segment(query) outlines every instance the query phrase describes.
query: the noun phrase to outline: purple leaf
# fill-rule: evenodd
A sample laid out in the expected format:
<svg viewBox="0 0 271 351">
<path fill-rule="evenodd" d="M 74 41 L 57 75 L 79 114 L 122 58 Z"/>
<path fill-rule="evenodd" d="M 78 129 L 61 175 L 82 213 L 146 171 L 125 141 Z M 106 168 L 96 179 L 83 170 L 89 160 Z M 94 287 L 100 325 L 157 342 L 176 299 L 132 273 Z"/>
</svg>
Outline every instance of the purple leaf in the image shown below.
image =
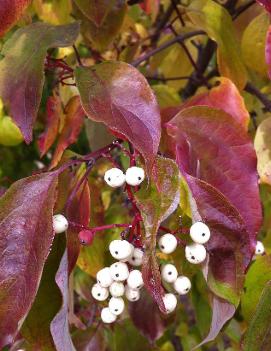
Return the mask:
<svg viewBox="0 0 271 351">
<path fill-rule="evenodd" d="M 102 122 L 114 131 L 120 133 L 126 137 L 142 155 L 146 162 L 149 171 L 154 163 L 155 156 L 157 153 L 160 140 L 161 129 L 159 108 L 154 95 L 144 76 L 137 70 L 133 67 L 123 62 L 106 62 L 88 68 L 84 67 L 78 67 L 75 72 L 76 81 L 80 94 L 83 107 L 88 117 L 98 122 Z"/>
<path fill-rule="evenodd" d="M 68 267 L 68 255 L 66 250 L 61 261 L 60 266 L 56 275 L 56 279 L 55 280 L 61 292 L 63 300 L 62 306 L 60 310 L 51 323 L 50 328 L 54 343 L 57 351 L 75 351 L 75 349 L 70 336 L 69 327 L 68 315 L 69 311 L 68 309 L 69 299 L 69 286 L 68 282 L 69 278 Z"/>
<path fill-rule="evenodd" d="M 165 320 L 162 319 L 158 308 L 151 297 L 143 291 L 139 300 L 135 302 L 129 303 L 129 312 L 132 320 L 134 324 L 141 333 L 152 343 L 163 335 L 166 325 Z M 141 317 L 144 316 L 144 318 Z"/>
<path fill-rule="evenodd" d="M 177 144 L 176 151 L 179 166 L 182 172 L 195 176 L 207 182 L 216 188 L 237 208 L 244 220 L 248 233 L 252 252 L 254 247 L 256 236 L 261 225 L 262 217 L 258 186 L 258 179 L 256 167 L 256 157 L 253 145 L 243 127 L 230 116 L 223 111 L 211 108 L 198 106 L 189 108 L 178 113 L 168 124 L 168 132 L 174 139 Z M 239 194 L 246 194 L 246 202 Z"/>
<path fill-rule="evenodd" d="M 235 312 L 235 307 L 231 304 L 226 301 L 216 297 L 217 296 L 213 296 L 213 301 L 212 305 L 213 313 L 210 330 L 208 336 L 198 345 L 194 348 L 192 349 L 194 350 L 198 349 L 198 348 L 206 343 L 211 341 L 215 339 L 222 328 L 227 321 L 232 318 Z"/>
<path fill-rule="evenodd" d="M 9 110 L 10 115 L 23 134 L 26 143 L 32 142 L 32 131 L 40 103 L 44 81 L 44 62 L 48 48 L 62 47 L 69 46 L 73 44 L 79 32 L 79 24 L 76 22 L 67 25 L 59 26 L 54 26 L 43 23 L 35 23 L 16 31 L 13 35 L 4 45 L 1 53 L 4 57 L 0 62 L 0 95 L 4 103 Z"/>
<path fill-rule="evenodd" d="M 13 184 L 10 188 L 0 199 L 0 249 L 1 253 L 0 264 L 1 268 L 0 273 L 0 347 L 13 342 L 16 335 L 33 302 L 37 292 L 45 262 L 47 258 L 54 236 L 52 221 L 53 209 L 55 201 L 55 194 L 57 183 L 57 173 L 53 172 L 34 176 L 23 179 Z"/>
</svg>

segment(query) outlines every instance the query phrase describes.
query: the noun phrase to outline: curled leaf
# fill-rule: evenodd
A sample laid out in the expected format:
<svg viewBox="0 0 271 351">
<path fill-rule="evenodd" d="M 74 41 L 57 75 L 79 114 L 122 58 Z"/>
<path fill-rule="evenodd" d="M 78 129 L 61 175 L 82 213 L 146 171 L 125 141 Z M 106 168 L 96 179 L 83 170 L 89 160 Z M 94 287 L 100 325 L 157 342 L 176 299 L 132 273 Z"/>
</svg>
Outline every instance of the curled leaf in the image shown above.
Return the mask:
<svg viewBox="0 0 271 351">
<path fill-rule="evenodd" d="M 268 67 L 268 75 L 271 80 L 271 26 L 269 26 L 266 36 L 265 51 L 265 57 L 266 63 Z"/>
<path fill-rule="evenodd" d="M 85 114 L 83 110 L 78 96 L 75 96 L 70 99 L 65 109 L 66 114 L 65 123 L 63 128 L 60 134 L 59 138 L 53 157 L 50 168 L 56 167 L 60 160 L 64 152 L 68 146 L 74 143 L 77 139 L 83 125 L 84 119 Z"/>
</svg>

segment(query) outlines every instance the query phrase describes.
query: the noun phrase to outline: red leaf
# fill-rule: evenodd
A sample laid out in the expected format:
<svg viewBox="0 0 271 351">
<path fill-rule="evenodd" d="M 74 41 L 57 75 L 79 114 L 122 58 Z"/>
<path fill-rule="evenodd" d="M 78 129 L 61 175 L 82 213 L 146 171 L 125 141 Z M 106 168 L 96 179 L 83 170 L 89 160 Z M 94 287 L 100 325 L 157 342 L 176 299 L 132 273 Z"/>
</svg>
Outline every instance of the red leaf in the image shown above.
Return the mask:
<svg viewBox="0 0 271 351">
<path fill-rule="evenodd" d="M 38 22 L 28 26 L 17 30 L 8 41 L 4 44 L 1 54 L 5 57 L 0 61 L 0 95 L 4 103 L 9 110 L 9 114 L 21 131 L 27 144 L 32 141 L 32 131 L 41 99 L 44 80 L 44 63 L 48 48 L 63 47 L 72 45 L 76 39 L 79 31 L 79 25 L 77 22 L 61 26 L 54 26 L 47 24 Z"/>
<path fill-rule="evenodd" d="M 78 67 L 75 72 L 76 80 L 80 94 L 83 107 L 88 117 L 98 122 L 102 122 L 113 130 L 126 136 L 128 139 L 142 155 L 146 162 L 148 171 L 150 171 L 157 153 L 160 140 L 161 129 L 160 122 L 160 116 L 157 102 L 151 89 L 143 75 L 133 67 L 123 62 L 106 62 L 88 68 L 84 67 Z"/>
<path fill-rule="evenodd" d="M 50 168 L 54 168 L 59 162 L 64 152 L 68 146 L 76 142 L 78 136 L 81 130 L 84 120 L 85 114 L 81 106 L 80 100 L 78 96 L 75 96 L 70 99 L 65 109 L 66 115 L 65 124 L 59 138 L 53 157 Z"/>
<path fill-rule="evenodd" d="M 50 328 L 54 343 L 57 351 L 75 351 L 74 345 L 73 345 L 69 329 L 68 312 L 69 314 L 69 288 L 68 279 L 69 275 L 68 270 L 68 255 L 66 250 L 60 264 L 55 280 L 61 292 L 63 300 L 62 306 L 60 310 L 51 323 Z"/>
<path fill-rule="evenodd" d="M 219 78 L 220 84 L 212 89 L 206 93 L 200 94 L 195 96 L 186 102 L 181 106 L 180 111 L 186 108 L 199 105 L 203 106 L 207 106 L 222 110 L 229 114 L 247 130 L 247 128 L 249 121 L 249 114 L 244 103 L 243 97 L 240 94 L 237 88 L 231 80 L 227 78 L 222 77 Z"/>
<path fill-rule="evenodd" d="M 252 250 L 262 219 L 261 209 L 258 186 L 258 179 L 256 167 L 256 157 L 252 143 L 242 127 L 230 116 L 221 110 L 217 110 L 206 107 L 193 107 L 182 111 L 171 120 L 168 125 L 168 132 L 175 140 L 177 144 L 177 153 L 178 163 L 182 172 L 195 176 L 207 182 L 216 188 L 237 208 L 244 220 L 248 231 Z M 246 202 L 239 194 L 246 194 Z"/>
<path fill-rule="evenodd" d="M 40 152 L 42 158 L 47 152 L 54 142 L 57 136 L 59 127 L 60 119 L 60 118 L 63 113 L 62 108 L 61 101 L 58 95 L 54 93 L 54 95 L 49 97 L 47 101 L 46 110 L 47 108 L 47 115 L 46 128 L 44 132 L 39 136 L 38 143 L 38 145 Z"/>
<path fill-rule="evenodd" d="M 27 7 L 31 2 L 31 0 L 0 0 L 0 16 L 1 20 L 0 27 L 0 38 L 17 22 Z"/>
<path fill-rule="evenodd" d="M 268 73 L 270 80 L 271 78 L 271 25 L 268 29 L 267 35 L 266 38 L 265 55 L 265 59 L 268 66 Z"/>
<path fill-rule="evenodd" d="M 163 335 L 166 325 L 165 320 L 162 319 L 158 308 L 151 297 L 143 291 L 139 300 L 135 302 L 129 303 L 129 312 L 132 320 L 134 324 L 141 333 L 152 343 Z M 141 317 L 144 316 L 144 318 Z"/>
<path fill-rule="evenodd" d="M 88 183 L 84 182 L 82 186 L 80 187 L 70 205 L 67 209 L 67 216 L 70 221 L 80 224 L 84 226 L 88 226 L 90 218 L 90 192 Z M 69 266 L 69 273 L 73 270 L 79 255 L 81 246 L 78 236 L 80 229 L 73 228 L 69 228 L 67 232 L 67 243 Z M 70 188 L 76 187 L 76 183 Z M 80 181 L 78 178 L 76 182 Z"/>
<path fill-rule="evenodd" d="M 57 184 L 57 174 L 53 172 L 34 176 L 23 179 L 13 184 L 10 188 L 0 199 L 0 249 L 1 253 L 0 262 L 1 269 L 0 274 L 0 347 L 13 342 L 20 326 L 30 309 L 38 289 L 45 261 L 46 260 L 54 237 L 54 233 L 52 225 L 52 218 L 55 199 L 55 192 Z"/>
<path fill-rule="evenodd" d="M 270 14 L 271 12 L 271 4 L 270 0 L 257 0 L 258 3 L 265 8 L 265 10 L 269 12 Z"/>
</svg>

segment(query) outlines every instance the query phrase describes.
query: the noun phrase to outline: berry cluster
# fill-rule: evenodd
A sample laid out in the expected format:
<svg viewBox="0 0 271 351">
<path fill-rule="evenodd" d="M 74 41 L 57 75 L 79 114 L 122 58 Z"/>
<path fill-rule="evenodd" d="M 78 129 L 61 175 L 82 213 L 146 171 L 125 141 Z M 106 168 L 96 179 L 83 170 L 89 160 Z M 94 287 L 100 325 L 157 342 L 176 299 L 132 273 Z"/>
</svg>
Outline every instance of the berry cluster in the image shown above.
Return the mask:
<svg viewBox="0 0 271 351">
<path fill-rule="evenodd" d="M 113 263 L 110 267 L 105 267 L 96 274 L 97 282 L 92 288 L 92 296 L 99 301 L 105 301 L 111 295 L 108 306 L 103 308 L 101 312 L 101 318 L 104 323 L 113 323 L 124 310 L 125 304 L 123 298 L 124 294 L 128 301 L 135 302 L 140 298 L 140 290 L 144 285 L 141 271 L 137 269 L 128 269 L 132 266 L 136 267 L 142 265 L 143 253 L 139 248 L 136 248 L 126 240 L 113 240 L 109 246 L 109 250 L 113 258 L 117 259 L 118 261 Z"/>
<path fill-rule="evenodd" d="M 127 169 L 126 174 L 124 174 L 122 170 L 118 168 L 112 168 L 105 172 L 104 179 L 106 183 L 110 186 L 115 188 L 117 187 L 121 187 L 125 182 L 129 185 L 133 186 L 137 186 L 141 184 L 144 180 L 145 178 L 145 174 L 144 169 L 134 166 Z"/>
</svg>

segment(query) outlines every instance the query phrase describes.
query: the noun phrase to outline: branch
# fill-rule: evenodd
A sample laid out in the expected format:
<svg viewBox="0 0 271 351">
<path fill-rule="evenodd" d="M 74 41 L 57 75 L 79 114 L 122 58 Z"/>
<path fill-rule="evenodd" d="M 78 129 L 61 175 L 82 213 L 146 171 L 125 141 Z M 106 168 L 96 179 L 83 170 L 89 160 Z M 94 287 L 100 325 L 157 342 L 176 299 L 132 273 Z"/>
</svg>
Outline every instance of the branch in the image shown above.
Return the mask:
<svg viewBox="0 0 271 351">
<path fill-rule="evenodd" d="M 249 1 L 245 4 L 236 9 L 236 10 L 233 16 L 232 17 L 234 21 L 237 18 L 250 7 L 254 4 L 255 4 L 255 0 L 251 0 Z"/>
<path fill-rule="evenodd" d="M 140 57 L 131 63 L 132 65 L 136 67 L 137 66 L 143 62 L 149 59 L 149 58 L 175 44 L 176 43 L 181 42 L 192 37 L 199 35 L 205 35 L 205 32 L 201 30 L 197 30 L 199 31 L 195 31 L 188 33 L 186 33 L 179 35 L 176 37 L 168 41 L 159 47 L 156 48 L 150 51 L 144 55 L 145 56 Z"/>
<path fill-rule="evenodd" d="M 260 100 L 262 104 L 263 104 L 267 111 L 271 112 L 271 101 L 266 94 L 263 93 L 255 87 L 252 83 L 248 82 L 246 85 L 244 90 L 248 92 L 249 94 L 253 95 L 258 98 L 259 102 Z"/>
</svg>

